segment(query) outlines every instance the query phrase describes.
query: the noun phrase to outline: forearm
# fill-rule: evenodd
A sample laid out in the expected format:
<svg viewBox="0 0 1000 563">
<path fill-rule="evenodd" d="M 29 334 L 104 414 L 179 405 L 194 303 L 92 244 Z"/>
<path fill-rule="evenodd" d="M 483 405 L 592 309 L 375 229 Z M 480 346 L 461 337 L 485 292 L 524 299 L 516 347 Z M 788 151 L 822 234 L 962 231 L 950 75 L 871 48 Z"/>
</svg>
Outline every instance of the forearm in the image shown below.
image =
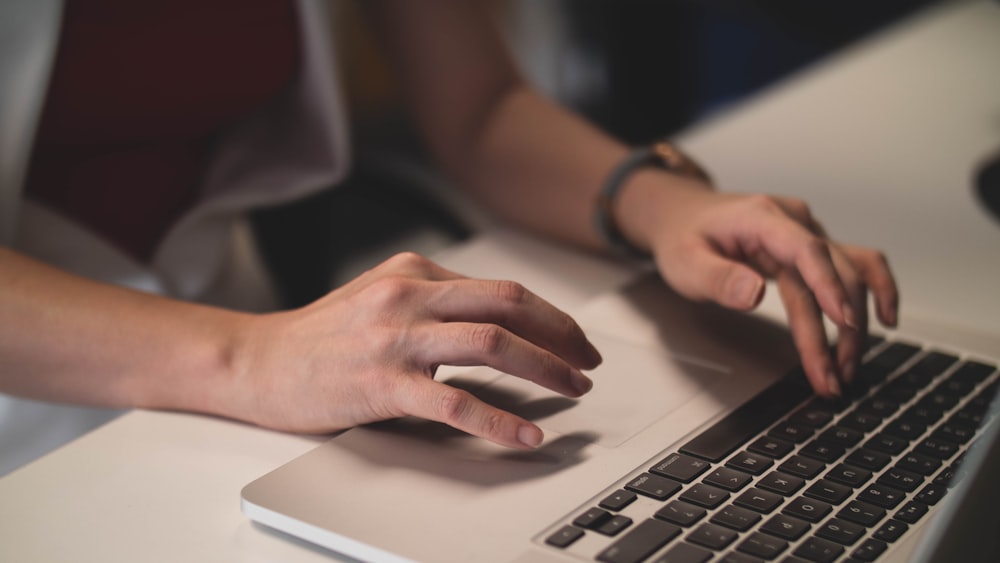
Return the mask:
<svg viewBox="0 0 1000 563">
<path fill-rule="evenodd" d="M 145 294 L 73 276 L 0 247 L 0 357 L 5 368 L 0 374 L 0 391 L 31 398 L 118 407 L 144 407 L 219 412 L 223 385 L 232 375 L 233 340 L 241 314 Z"/>
</svg>

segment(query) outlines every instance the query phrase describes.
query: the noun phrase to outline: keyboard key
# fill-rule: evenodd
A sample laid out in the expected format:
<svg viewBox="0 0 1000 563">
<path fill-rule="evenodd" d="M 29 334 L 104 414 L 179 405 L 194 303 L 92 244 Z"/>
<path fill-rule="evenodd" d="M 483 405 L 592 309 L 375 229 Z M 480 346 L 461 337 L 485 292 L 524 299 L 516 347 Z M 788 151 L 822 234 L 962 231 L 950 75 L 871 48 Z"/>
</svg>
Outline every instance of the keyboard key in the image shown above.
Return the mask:
<svg viewBox="0 0 1000 563">
<path fill-rule="evenodd" d="M 911 452 L 902 457 L 897 463 L 897 467 L 925 476 L 935 473 L 942 463 L 940 459 L 914 452 Z"/>
<path fill-rule="evenodd" d="M 914 405 L 904 412 L 901 418 L 918 424 L 929 426 L 934 424 L 943 417 L 944 411 L 923 405 Z"/>
<path fill-rule="evenodd" d="M 992 365 L 974 361 L 965 361 L 949 378 L 956 379 L 970 382 L 974 384 L 979 384 L 986 380 L 996 367 Z"/>
<path fill-rule="evenodd" d="M 922 503 L 911 501 L 903 506 L 894 516 L 894 518 L 908 524 L 914 524 L 928 512 L 928 506 Z"/>
<path fill-rule="evenodd" d="M 563 548 L 567 547 L 582 537 L 585 533 L 582 529 L 572 526 L 566 525 L 545 539 L 545 543 L 554 547 Z"/>
<path fill-rule="evenodd" d="M 794 455 L 783 463 L 779 468 L 782 472 L 808 479 L 814 477 L 826 467 L 822 462 L 812 459 L 797 455 Z"/>
<path fill-rule="evenodd" d="M 739 552 L 731 552 L 724 555 L 719 559 L 719 563 L 765 563 L 762 559 Z"/>
<path fill-rule="evenodd" d="M 786 474 L 779 471 L 772 471 L 757 483 L 758 487 L 786 496 L 790 496 L 796 492 L 803 486 L 805 481 L 799 477 Z"/>
<path fill-rule="evenodd" d="M 772 560 L 784 551 L 788 546 L 788 542 L 772 536 L 758 532 L 752 534 L 738 546 L 738 550 L 745 553 L 768 560 Z"/>
<path fill-rule="evenodd" d="M 917 361 L 914 365 L 909 368 L 909 371 L 928 375 L 936 377 L 942 373 L 959 360 L 957 357 L 951 354 L 937 351 L 930 351 Z"/>
<path fill-rule="evenodd" d="M 745 531 L 762 519 L 760 514 L 737 506 L 730 505 L 721 509 L 712 517 L 711 522 L 717 524 L 739 531 Z"/>
<path fill-rule="evenodd" d="M 931 483 L 924 487 L 915 497 L 916 500 L 930 506 L 936 505 L 944 496 L 948 490 L 945 485 L 935 483 Z"/>
<path fill-rule="evenodd" d="M 707 484 L 700 483 L 695 485 L 683 493 L 680 498 L 685 501 L 707 508 L 714 508 L 730 498 L 730 494 L 724 490 Z"/>
<path fill-rule="evenodd" d="M 599 508 L 592 508 L 575 518 L 573 522 L 574 525 L 581 528 L 595 529 L 611 518 L 611 514 L 608 512 Z"/>
<path fill-rule="evenodd" d="M 878 416 L 869 413 L 855 410 L 847 415 L 839 421 L 840 425 L 866 433 L 871 431 L 878 427 L 882 422 L 882 418 Z"/>
<path fill-rule="evenodd" d="M 685 542 L 672 547 L 663 555 L 654 561 L 654 563 L 704 563 L 713 557 L 713 553 Z"/>
<path fill-rule="evenodd" d="M 890 519 L 877 530 L 873 536 L 874 538 L 891 543 L 896 541 L 898 539 L 908 530 L 909 526 L 905 523 L 892 519 Z"/>
<path fill-rule="evenodd" d="M 823 440 L 841 445 L 845 447 L 851 447 L 857 444 L 865 436 L 857 430 L 837 425 L 827 430 L 819 437 Z"/>
<path fill-rule="evenodd" d="M 685 502 L 677 500 L 673 501 L 656 512 L 654 516 L 660 519 L 666 520 L 681 526 L 687 527 L 695 523 L 705 516 L 707 512 L 704 508 Z"/>
<path fill-rule="evenodd" d="M 844 520 L 837 518 L 832 518 L 819 527 L 816 532 L 817 536 L 827 539 L 846 546 L 854 545 L 864 534 L 866 530 L 863 526 Z"/>
<path fill-rule="evenodd" d="M 632 519 L 621 515 L 615 515 L 595 530 L 600 533 L 609 536 L 615 536 L 617 535 L 633 523 Z"/>
<path fill-rule="evenodd" d="M 906 450 L 909 446 L 909 440 L 897 437 L 887 432 L 882 432 L 875 435 L 872 439 L 865 443 L 864 447 L 873 450 L 886 453 L 892 455 L 897 455 Z"/>
<path fill-rule="evenodd" d="M 876 482 L 908 492 L 912 492 L 918 487 L 923 484 L 923 477 L 915 473 L 895 467 L 884 472 Z"/>
<path fill-rule="evenodd" d="M 879 417 L 883 419 L 887 418 L 894 414 L 900 407 L 900 403 L 884 398 L 873 396 L 859 405 L 859 410 Z"/>
<path fill-rule="evenodd" d="M 837 513 L 838 517 L 861 525 L 866 527 L 870 527 L 877 523 L 885 516 L 886 512 L 883 508 L 860 501 L 852 501 Z"/>
<path fill-rule="evenodd" d="M 726 466 L 732 468 L 744 471 L 753 475 L 760 475 L 767 469 L 773 465 L 774 461 L 769 457 L 764 456 L 745 451 L 739 453 L 734 456 L 727 462 Z"/>
<path fill-rule="evenodd" d="M 868 482 L 872 476 L 872 472 L 868 470 L 855 467 L 842 463 L 830 470 L 824 477 L 828 480 L 845 485 L 855 489 Z"/>
<path fill-rule="evenodd" d="M 864 542 L 856 549 L 851 553 L 851 557 L 863 561 L 875 561 L 887 548 L 887 544 L 882 541 L 874 539 L 869 539 Z"/>
<path fill-rule="evenodd" d="M 769 456 L 776 459 L 783 458 L 795 448 L 793 443 L 783 440 L 766 436 L 762 436 L 755 441 L 747 448 L 753 452 Z"/>
<path fill-rule="evenodd" d="M 800 496 L 788 503 L 783 510 L 783 513 L 800 518 L 813 523 L 818 522 L 831 512 L 832 506 L 825 502 Z"/>
<path fill-rule="evenodd" d="M 877 483 L 868 486 L 860 492 L 857 498 L 862 501 L 889 509 L 895 508 L 901 502 L 906 495 L 903 491 L 881 484 Z"/>
<path fill-rule="evenodd" d="M 879 352 L 877 355 L 864 365 L 869 369 L 874 370 L 878 369 L 888 374 L 894 371 L 921 350 L 920 346 L 899 341 L 892 343 Z"/>
<path fill-rule="evenodd" d="M 648 519 L 634 527 L 599 554 L 596 559 L 605 563 L 638 563 L 666 544 L 681 533 L 681 529 L 673 524 L 653 519 Z"/>
<path fill-rule="evenodd" d="M 657 475 L 674 479 L 683 483 L 688 483 L 700 475 L 711 467 L 709 463 L 703 460 L 682 454 L 673 453 L 650 469 L 651 472 Z"/>
<path fill-rule="evenodd" d="M 784 501 L 783 496 L 754 487 L 741 494 L 734 502 L 736 504 L 764 514 L 771 512 Z"/>
<path fill-rule="evenodd" d="M 791 541 L 795 541 L 811 528 L 811 525 L 807 522 L 797 518 L 783 514 L 777 514 L 766 522 L 761 528 L 761 530 L 778 537 Z"/>
<path fill-rule="evenodd" d="M 626 489 L 658 500 L 665 500 L 674 494 L 682 488 L 681 484 L 670 479 L 653 475 L 644 473 L 625 486 Z"/>
<path fill-rule="evenodd" d="M 599 504 L 600 507 L 617 512 L 621 510 L 633 502 L 637 497 L 635 493 L 624 490 L 618 490 L 604 498 Z"/>
<path fill-rule="evenodd" d="M 703 482 L 723 488 L 732 491 L 737 491 L 743 488 L 753 478 L 749 474 L 726 467 L 720 467 L 710 473 L 704 478 Z"/>
<path fill-rule="evenodd" d="M 788 405 L 796 405 L 812 395 L 812 389 L 798 370 L 775 383 L 683 446 L 681 452 L 717 463 L 786 414 Z"/>
<path fill-rule="evenodd" d="M 909 441 L 913 440 L 921 436 L 926 430 L 926 426 L 904 418 L 900 418 L 889 423 L 885 428 L 885 433 Z"/>
<path fill-rule="evenodd" d="M 705 523 L 700 526 L 687 537 L 688 541 L 716 550 L 720 550 L 724 548 L 734 541 L 739 536 L 737 532 L 724 527 L 709 523 Z"/>
<path fill-rule="evenodd" d="M 820 538 L 812 537 L 807 539 L 793 552 L 798 556 L 810 561 L 821 563 L 833 562 L 846 550 L 840 545 Z"/>
<path fill-rule="evenodd" d="M 856 466 L 873 471 L 881 470 L 891 459 L 889 455 L 864 448 L 855 451 L 847 457 L 845 461 L 850 464 Z"/>
<path fill-rule="evenodd" d="M 789 421 L 802 425 L 809 426 L 815 428 L 821 428 L 827 425 L 832 419 L 834 414 L 832 410 L 823 406 L 821 403 L 814 402 L 810 402 L 789 417 Z"/>
<path fill-rule="evenodd" d="M 966 426 L 954 425 L 947 422 L 932 433 L 933 438 L 949 441 L 958 444 L 964 444 L 974 436 L 975 430 Z"/>
<path fill-rule="evenodd" d="M 795 443 L 802 443 L 811 437 L 815 431 L 812 427 L 788 421 L 784 421 L 774 426 L 768 433 L 768 436 L 789 441 Z"/>
<path fill-rule="evenodd" d="M 818 500 L 833 504 L 840 504 L 852 494 L 853 490 L 849 487 L 828 481 L 824 479 L 820 479 L 806 490 L 804 494 Z"/>
<path fill-rule="evenodd" d="M 814 440 L 800 449 L 799 454 L 815 459 L 824 463 L 831 463 L 837 460 L 844 454 L 845 450 L 843 446 L 819 440 Z"/>
</svg>

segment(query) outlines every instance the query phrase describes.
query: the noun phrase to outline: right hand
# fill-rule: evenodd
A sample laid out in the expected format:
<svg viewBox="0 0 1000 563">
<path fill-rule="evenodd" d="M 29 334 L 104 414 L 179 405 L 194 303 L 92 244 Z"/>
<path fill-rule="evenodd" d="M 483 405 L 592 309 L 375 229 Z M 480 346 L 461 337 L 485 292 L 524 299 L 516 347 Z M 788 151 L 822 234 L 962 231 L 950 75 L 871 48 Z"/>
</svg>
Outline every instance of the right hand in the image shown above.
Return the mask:
<svg viewBox="0 0 1000 563">
<path fill-rule="evenodd" d="M 233 362 L 237 371 L 227 399 L 229 415 L 272 428 L 300 432 L 330 432 L 365 423 L 411 415 L 440 422 L 509 447 L 529 449 L 540 445 L 543 432 L 529 421 L 480 401 L 468 392 L 433 380 L 439 365 L 484 365 L 534 382 L 566 396 L 577 397 L 587 392 L 593 384 L 580 370 L 595 368 L 602 360 L 575 320 L 515 282 L 474 280 L 449 271 L 416 254 L 404 253 L 392 258 L 302 309 L 250 317 L 239 337 Z"/>
</svg>

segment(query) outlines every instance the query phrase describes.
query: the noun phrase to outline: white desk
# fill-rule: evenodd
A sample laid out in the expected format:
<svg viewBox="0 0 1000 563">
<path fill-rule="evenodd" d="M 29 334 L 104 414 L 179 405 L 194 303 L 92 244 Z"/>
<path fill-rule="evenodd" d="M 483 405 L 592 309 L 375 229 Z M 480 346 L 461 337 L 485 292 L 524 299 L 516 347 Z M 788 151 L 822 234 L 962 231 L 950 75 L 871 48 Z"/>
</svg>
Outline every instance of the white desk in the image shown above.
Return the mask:
<svg viewBox="0 0 1000 563">
<path fill-rule="evenodd" d="M 778 191 L 808 199 L 830 230 L 887 250 L 899 275 L 904 297 L 903 326 L 925 315 L 975 327 L 987 334 L 1000 335 L 1000 299 L 995 299 L 1000 270 L 1000 227 L 975 207 L 968 181 L 973 163 L 1000 147 L 1000 4 L 984 1 L 951 4 L 915 19 L 769 91 L 756 100 L 708 121 L 683 136 L 682 143 L 709 164 L 723 189 Z M 239 512 L 239 490 L 248 482 L 313 447 L 322 439 L 275 433 L 224 420 L 184 414 L 135 411 L 0 480 L 0 561 L 330 561 L 328 554 L 253 527 Z M 475 276 L 516 278 L 570 312 L 594 294 L 623 282 L 631 273 L 619 265 L 583 256 L 500 230 L 439 257 L 445 265 Z M 772 298 L 763 305 L 773 314 L 776 306 Z M 912 189 L 929 184 L 940 189 Z"/>
</svg>

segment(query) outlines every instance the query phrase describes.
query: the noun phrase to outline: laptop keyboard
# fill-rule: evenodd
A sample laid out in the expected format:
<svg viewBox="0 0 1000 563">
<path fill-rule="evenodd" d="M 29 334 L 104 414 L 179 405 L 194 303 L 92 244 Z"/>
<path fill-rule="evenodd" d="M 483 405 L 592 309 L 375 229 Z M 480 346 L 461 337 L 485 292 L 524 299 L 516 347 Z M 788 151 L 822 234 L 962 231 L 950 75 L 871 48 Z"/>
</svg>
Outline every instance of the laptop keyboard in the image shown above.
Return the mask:
<svg viewBox="0 0 1000 563">
<path fill-rule="evenodd" d="M 983 425 L 989 422 L 989 406 L 999 384 L 996 365 L 902 341 L 889 341 L 874 335 L 858 376 L 841 401 L 830 401 L 815 397 L 801 371 L 785 377 L 679 448 L 668 450 L 650 465 L 630 474 L 540 537 L 551 548 L 607 563 L 727 561 L 734 563 L 777 560 L 823 562 L 844 560 L 875 561 L 928 514 L 962 477 L 961 461 Z"/>
</svg>

